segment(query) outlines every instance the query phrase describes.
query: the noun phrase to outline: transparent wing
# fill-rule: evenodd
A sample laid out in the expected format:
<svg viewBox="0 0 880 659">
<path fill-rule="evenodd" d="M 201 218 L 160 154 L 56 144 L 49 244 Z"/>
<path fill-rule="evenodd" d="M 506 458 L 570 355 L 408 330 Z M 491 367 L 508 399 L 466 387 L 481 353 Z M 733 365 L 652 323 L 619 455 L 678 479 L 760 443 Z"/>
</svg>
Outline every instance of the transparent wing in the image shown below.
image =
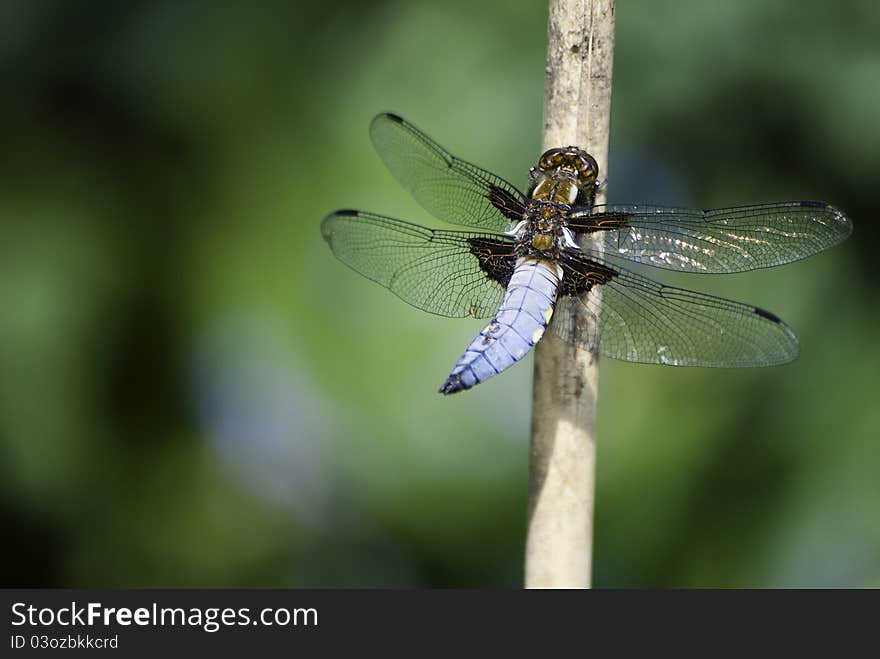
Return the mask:
<svg viewBox="0 0 880 659">
<path fill-rule="evenodd" d="M 410 123 L 395 114 L 383 113 L 374 118 L 370 127 L 371 138 L 377 152 L 393 175 L 429 213 L 445 222 L 503 232 L 514 222 L 521 220 L 526 199 L 518 189 L 500 177 L 455 157 Z"/>
<path fill-rule="evenodd" d="M 656 267 L 687 272 L 716 273 L 731 273 L 776 266 L 805 258 L 839 243 L 852 233 L 852 222 L 840 211 L 827 203 L 810 201 L 794 201 L 727 208 L 704 210 L 635 205 L 597 206 L 592 214 L 571 220 L 570 228 L 577 232 L 604 231 L 604 252 L 632 261 Z"/>
<path fill-rule="evenodd" d="M 322 234 L 337 258 L 357 272 L 386 287 L 405 301 L 422 310 L 449 317 L 487 317 L 493 315 L 502 300 L 506 284 L 514 267 L 513 243 L 506 238 L 489 234 L 432 230 L 383 216 L 352 210 L 342 210 L 329 215 L 322 223 Z"/>
<path fill-rule="evenodd" d="M 586 256 L 567 252 L 563 258 L 564 283 L 567 278 L 595 282 L 587 293 L 560 296 L 551 324 L 551 331 L 564 340 L 584 346 L 605 356 L 630 362 L 709 367 L 751 367 L 781 364 L 796 359 L 799 349 L 797 339 L 791 328 L 773 314 L 756 307 L 684 289 L 663 285 L 639 275 Z"/>
</svg>

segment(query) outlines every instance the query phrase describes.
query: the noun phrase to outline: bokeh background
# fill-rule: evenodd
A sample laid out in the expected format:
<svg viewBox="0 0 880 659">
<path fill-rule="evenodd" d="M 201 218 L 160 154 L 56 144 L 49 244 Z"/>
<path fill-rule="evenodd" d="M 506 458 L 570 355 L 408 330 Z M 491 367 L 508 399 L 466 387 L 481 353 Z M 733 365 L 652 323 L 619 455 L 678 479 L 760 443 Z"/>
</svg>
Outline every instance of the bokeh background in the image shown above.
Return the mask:
<svg viewBox="0 0 880 659">
<path fill-rule="evenodd" d="M 539 152 L 547 13 L 543 2 L 404 1 L 326 2 L 27 1 L 0 4 L 0 509 L 2 586 L 519 586 L 525 534 L 531 360 L 467 394 L 444 398 L 435 391 L 481 323 L 424 315 L 336 262 L 319 236 L 319 222 L 334 207 L 358 207 L 437 226 L 392 179 L 370 148 L 367 123 L 380 110 L 400 112 L 456 153 L 521 184 Z M 786 199 L 825 199 L 845 210 L 856 222 L 852 239 L 826 254 L 773 271 L 675 281 L 772 309 L 799 331 L 803 356 L 791 366 L 745 371 L 664 368 L 603 361 L 601 373 L 595 583 L 607 587 L 880 586 L 880 302 L 877 259 L 880 156 L 880 6 L 875 2 L 639 1 L 618 3 L 609 195 L 612 200 L 718 206 Z"/>
</svg>

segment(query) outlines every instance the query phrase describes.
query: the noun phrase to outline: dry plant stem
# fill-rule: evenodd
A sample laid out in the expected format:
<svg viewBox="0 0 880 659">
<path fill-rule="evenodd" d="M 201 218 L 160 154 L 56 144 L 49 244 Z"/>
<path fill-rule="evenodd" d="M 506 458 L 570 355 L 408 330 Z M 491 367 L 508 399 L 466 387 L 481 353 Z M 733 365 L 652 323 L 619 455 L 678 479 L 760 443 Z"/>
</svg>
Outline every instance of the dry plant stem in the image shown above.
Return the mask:
<svg viewBox="0 0 880 659">
<path fill-rule="evenodd" d="M 592 538 L 595 479 L 595 444 L 594 427 L 598 381 L 598 365 L 595 355 L 586 350 L 560 341 L 549 332 L 538 345 L 535 352 L 528 531 L 525 561 L 525 584 L 527 588 L 588 588 L 591 584 Z M 600 166 L 600 180 L 607 175 L 615 4 L 613 0 L 550 0 L 544 117 L 544 148 L 578 145 L 593 155 Z M 596 203 L 604 203 L 604 193 L 601 189 Z M 596 322 L 591 317 L 580 322 Z"/>
</svg>

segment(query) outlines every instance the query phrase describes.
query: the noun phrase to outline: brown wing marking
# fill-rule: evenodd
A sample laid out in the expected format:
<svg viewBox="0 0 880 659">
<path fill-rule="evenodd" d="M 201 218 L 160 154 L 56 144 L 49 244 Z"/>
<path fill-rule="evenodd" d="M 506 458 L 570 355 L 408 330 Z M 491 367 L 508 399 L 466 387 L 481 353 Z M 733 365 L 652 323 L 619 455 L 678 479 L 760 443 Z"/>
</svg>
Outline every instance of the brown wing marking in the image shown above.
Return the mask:
<svg viewBox="0 0 880 659">
<path fill-rule="evenodd" d="M 593 286 L 607 283 L 618 274 L 616 270 L 606 265 L 599 263 L 584 256 L 563 253 L 559 262 L 563 270 L 563 278 L 558 292 L 562 295 L 577 295 L 588 292 Z"/>
<path fill-rule="evenodd" d="M 514 246 L 513 242 L 485 237 L 472 237 L 467 239 L 471 253 L 475 255 L 479 261 L 480 268 L 484 271 L 489 278 L 497 282 L 506 288 L 515 268 Z"/>
<path fill-rule="evenodd" d="M 593 214 L 577 215 L 570 217 L 566 220 L 566 226 L 572 231 L 578 233 L 592 233 L 598 231 L 612 230 L 624 228 L 631 226 L 630 222 L 631 218 L 631 214 L 620 212 L 605 212 Z"/>
<path fill-rule="evenodd" d="M 518 222 L 523 219 L 523 215 L 525 211 L 525 207 L 522 202 L 506 190 L 498 186 L 490 184 L 488 193 L 485 196 L 489 199 L 490 203 L 506 217 L 514 222 Z"/>
</svg>

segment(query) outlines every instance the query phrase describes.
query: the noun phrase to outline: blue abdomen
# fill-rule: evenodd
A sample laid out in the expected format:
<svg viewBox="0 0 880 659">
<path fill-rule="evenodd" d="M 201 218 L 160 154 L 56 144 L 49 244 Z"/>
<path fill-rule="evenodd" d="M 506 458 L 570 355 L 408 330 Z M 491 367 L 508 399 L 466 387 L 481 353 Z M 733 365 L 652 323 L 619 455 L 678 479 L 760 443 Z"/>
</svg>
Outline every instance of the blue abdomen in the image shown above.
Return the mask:
<svg viewBox="0 0 880 659">
<path fill-rule="evenodd" d="M 561 274 L 558 267 L 545 261 L 523 260 L 518 263 L 508 284 L 506 293 L 495 317 L 472 342 L 458 362 L 441 388 L 440 393 L 448 394 L 470 388 L 505 370 L 524 357 L 543 335 L 552 315 Z"/>
</svg>

